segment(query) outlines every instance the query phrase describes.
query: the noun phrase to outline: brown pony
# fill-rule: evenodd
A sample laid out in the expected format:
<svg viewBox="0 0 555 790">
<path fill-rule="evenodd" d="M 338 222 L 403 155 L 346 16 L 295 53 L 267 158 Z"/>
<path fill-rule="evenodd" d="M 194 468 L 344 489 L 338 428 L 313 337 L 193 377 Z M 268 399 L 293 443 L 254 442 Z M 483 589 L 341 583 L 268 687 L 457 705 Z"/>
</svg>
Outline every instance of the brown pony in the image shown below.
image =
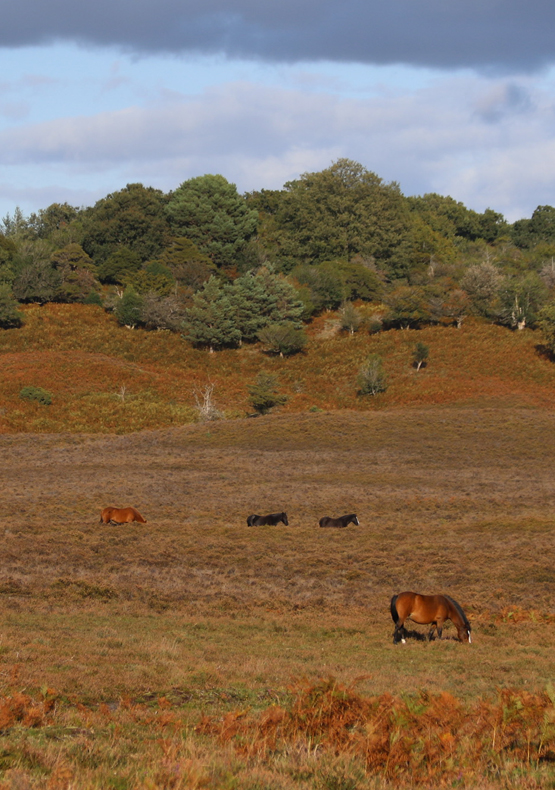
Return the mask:
<svg viewBox="0 0 555 790">
<path fill-rule="evenodd" d="M 395 625 L 393 637 L 394 644 L 400 642 L 405 643 L 407 633 L 404 625 L 405 619 L 410 619 L 419 624 L 431 624 L 432 626 L 427 639 L 431 639 L 435 628 L 440 639 L 442 635 L 442 628 L 445 621 L 450 619 L 457 629 L 458 637 L 461 642 L 471 643 L 471 626 L 460 605 L 447 595 L 422 595 L 408 591 L 392 597 L 390 607 L 391 614 Z"/>
<path fill-rule="evenodd" d="M 148 523 L 135 508 L 131 507 L 120 509 L 112 507 L 108 507 L 102 510 L 101 515 L 100 522 L 107 524 L 119 524 L 135 522 Z"/>
</svg>

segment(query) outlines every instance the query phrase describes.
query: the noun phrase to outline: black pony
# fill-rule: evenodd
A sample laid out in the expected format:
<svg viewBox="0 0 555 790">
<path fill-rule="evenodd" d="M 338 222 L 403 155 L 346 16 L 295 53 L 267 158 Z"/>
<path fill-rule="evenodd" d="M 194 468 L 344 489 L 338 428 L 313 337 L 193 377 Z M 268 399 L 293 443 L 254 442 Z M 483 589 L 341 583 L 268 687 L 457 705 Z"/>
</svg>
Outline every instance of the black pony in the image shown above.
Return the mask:
<svg viewBox="0 0 555 790">
<path fill-rule="evenodd" d="M 280 521 L 286 526 L 288 526 L 287 514 L 284 512 L 262 516 L 254 514 L 249 516 L 247 519 L 248 526 L 254 526 L 277 525 Z"/>
<path fill-rule="evenodd" d="M 338 518 L 323 517 L 319 522 L 320 527 L 345 528 L 350 522 L 356 525 L 360 525 L 356 514 L 349 514 Z"/>
</svg>

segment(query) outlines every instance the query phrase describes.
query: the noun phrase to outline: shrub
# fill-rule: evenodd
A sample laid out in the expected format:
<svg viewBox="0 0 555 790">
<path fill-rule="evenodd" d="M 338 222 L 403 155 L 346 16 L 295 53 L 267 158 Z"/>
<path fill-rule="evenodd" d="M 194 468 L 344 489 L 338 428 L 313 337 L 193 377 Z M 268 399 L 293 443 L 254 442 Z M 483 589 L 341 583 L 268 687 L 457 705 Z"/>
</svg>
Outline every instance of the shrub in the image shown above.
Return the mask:
<svg viewBox="0 0 555 790">
<path fill-rule="evenodd" d="M 307 338 L 306 333 L 302 327 L 298 328 L 291 322 L 283 322 L 268 325 L 258 333 L 258 338 L 268 350 L 273 353 L 279 353 L 280 356 L 288 356 L 300 352 L 305 346 L 307 342 Z"/>
<path fill-rule="evenodd" d="M 387 389 L 387 381 L 381 358 L 378 354 L 371 354 L 359 370 L 357 381 L 360 394 L 365 395 L 375 395 Z"/>
<path fill-rule="evenodd" d="M 143 299 L 128 285 L 123 295 L 116 305 L 115 309 L 115 313 L 118 321 L 121 325 L 133 328 L 141 322 L 141 312 L 143 305 Z"/>
<path fill-rule="evenodd" d="M 356 309 L 351 302 L 346 302 L 340 312 L 340 325 L 342 330 L 348 332 L 352 335 L 360 329 L 363 319 L 360 313 Z"/>
<path fill-rule="evenodd" d="M 18 304 L 14 297 L 8 284 L 0 283 L 0 327 L 7 328 L 20 327 L 23 323 L 23 315 L 18 308 Z"/>
<path fill-rule="evenodd" d="M 277 389 L 278 385 L 278 377 L 272 374 L 261 372 L 258 375 L 254 384 L 248 387 L 252 406 L 259 414 L 267 414 L 274 406 L 283 405 L 287 400 L 287 396 L 283 394 L 278 393 Z"/>
<path fill-rule="evenodd" d="M 19 394 L 21 399 L 32 401 L 36 401 L 44 405 L 51 405 L 53 397 L 51 393 L 40 387 L 29 385 L 22 388 Z"/>
<path fill-rule="evenodd" d="M 383 328 L 383 323 L 382 319 L 379 315 L 375 314 L 368 319 L 368 330 L 369 334 L 376 334 L 380 332 Z"/>
<path fill-rule="evenodd" d="M 83 301 L 84 304 L 91 305 L 96 305 L 102 307 L 103 303 L 100 294 L 95 291 L 90 291 Z"/>
<path fill-rule="evenodd" d="M 415 345 L 412 356 L 414 365 L 418 371 L 422 366 L 426 364 L 426 361 L 429 355 L 429 347 L 422 342 L 419 342 Z"/>
</svg>

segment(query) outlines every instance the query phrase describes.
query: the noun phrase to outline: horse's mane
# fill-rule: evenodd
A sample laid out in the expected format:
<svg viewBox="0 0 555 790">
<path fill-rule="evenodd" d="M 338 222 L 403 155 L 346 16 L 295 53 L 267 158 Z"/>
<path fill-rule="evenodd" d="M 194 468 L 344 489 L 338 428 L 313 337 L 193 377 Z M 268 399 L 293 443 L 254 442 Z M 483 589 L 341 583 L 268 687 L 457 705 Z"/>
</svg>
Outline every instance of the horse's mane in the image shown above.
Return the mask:
<svg viewBox="0 0 555 790">
<path fill-rule="evenodd" d="M 465 627 L 467 627 L 470 632 L 471 626 L 462 608 L 454 599 L 447 595 L 443 595 L 455 608 L 462 619 L 464 623 Z"/>
</svg>

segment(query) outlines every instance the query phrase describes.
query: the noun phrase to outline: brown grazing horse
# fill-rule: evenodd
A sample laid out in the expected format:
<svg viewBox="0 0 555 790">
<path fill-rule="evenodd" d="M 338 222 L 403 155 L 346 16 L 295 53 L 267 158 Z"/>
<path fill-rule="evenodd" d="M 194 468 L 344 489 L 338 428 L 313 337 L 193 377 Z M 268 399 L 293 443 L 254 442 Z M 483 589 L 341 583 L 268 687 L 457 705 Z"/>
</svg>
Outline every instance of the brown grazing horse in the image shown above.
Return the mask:
<svg viewBox="0 0 555 790">
<path fill-rule="evenodd" d="M 324 517 L 320 519 L 319 524 L 320 527 L 345 528 L 350 522 L 356 525 L 360 525 L 356 514 L 349 514 L 338 518 Z"/>
<path fill-rule="evenodd" d="M 256 514 L 250 515 L 247 519 L 247 526 L 254 526 L 277 525 L 280 521 L 286 526 L 288 526 L 287 514 L 284 512 L 279 513 L 269 514 L 265 516 L 261 516 Z"/>
<path fill-rule="evenodd" d="M 135 508 L 131 507 L 120 509 L 112 507 L 108 507 L 102 510 L 101 515 L 100 522 L 107 524 L 119 524 L 135 522 L 144 523 L 148 523 L 139 512 Z"/>
<path fill-rule="evenodd" d="M 406 591 L 392 597 L 390 607 L 391 614 L 395 625 L 393 637 L 394 644 L 400 642 L 405 643 L 407 633 L 404 625 L 405 619 L 410 619 L 419 624 L 431 624 L 432 626 L 427 639 L 431 639 L 435 628 L 440 639 L 442 635 L 442 628 L 445 620 L 451 620 L 457 629 L 458 637 L 461 642 L 471 643 L 471 626 L 465 614 L 459 604 L 447 595 L 422 595 L 412 592 Z"/>
</svg>

